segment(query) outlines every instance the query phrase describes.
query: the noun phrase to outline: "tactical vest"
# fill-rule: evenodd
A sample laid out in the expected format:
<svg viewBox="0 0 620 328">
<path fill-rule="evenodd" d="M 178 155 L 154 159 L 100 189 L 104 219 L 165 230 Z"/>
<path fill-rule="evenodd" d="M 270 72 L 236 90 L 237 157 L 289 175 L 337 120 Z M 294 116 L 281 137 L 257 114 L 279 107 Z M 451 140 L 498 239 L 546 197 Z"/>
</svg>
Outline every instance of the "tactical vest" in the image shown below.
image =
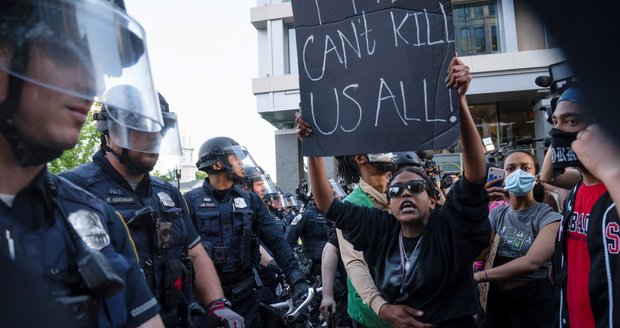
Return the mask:
<svg viewBox="0 0 620 328">
<path fill-rule="evenodd" d="M 208 194 L 203 186 L 185 194 L 186 198 L 195 211 L 193 219 L 194 226 L 200 235 L 202 242 L 213 262 L 224 284 L 227 276 L 222 274 L 230 274 L 234 273 L 241 278 L 245 278 L 251 275 L 251 266 L 260 260 L 258 235 L 254 232 L 258 230 L 258 226 L 254 224 L 254 214 L 256 210 L 253 206 L 248 193 L 235 186 L 232 191 L 233 195 L 228 201 L 219 202 L 211 195 L 211 189 Z M 238 282 L 234 278 L 232 283 Z"/>
<path fill-rule="evenodd" d="M 191 284 L 189 270 L 192 266 L 187 257 L 187 244 L 192 241 L 187 240 L 187 228 L 182 217 L 182 205 L 174 202 L 172 197 L 173 192 L 166 183 L 155 177 L 150 177 L 151 190 L 147 197 L 140 197 L 119 182 L 112 178 L 95 163 L 87 163 L 70 171 L 80 176 L 87 185 L 87 189 L 97 197 L 104 200 L 123 216 L 129 227 L 130 232 L 138 253 L 140 265 L 144 272 L 149 287 L 164 310 L 174 308 L 182 304 L 189 304 L 191 297 Z M 149 207 L 154 211 L 153 226 L 139 227 L 129 223 L 139 210 Z"/>
<path fill-rule="evenodd" d="M 96 249 L 105 256 L 112 268 L 121 278 L 125 279 L 125 274 L 130 268 L 129 262 L 113 248 L 108 231 L 108 222 L 116 218 L 108 216 L 100 201 L 75 186 L 62 178 L 56 178 L 58 194 L 56 198 L 62 209 L 55 208 L 51 225 L 47 225 L 36 230 L 25 229 L 8 217 L 0 215 L 0 231 L 9 231 L 14 247 L 14 261 L 26 271 L 40 277 L 50 295 L 51 299 L 66 301 L 66 296 L 91 295 L 97 302 L 97 317 L 98 327 L 123 327 L 128 317 L 126 299 L 126 287 L 122 288 L 120 292 L 108 298 L 101 296 L 93 295 L 82 287 L 76 267 L 76 260 L 77 256 L 75 244 L 70 236 L 61 213 L 65 213 L 68 219 L 83 239 L 88 240 L 86 244 L 90 247 Z M 78 312 L 76 316 L 76 325 L 85 326 L 91 324 L 79 322 L 86 320 Z"/>
<path fill-rule="evenodd" d="M 279 227 L 281 232 L 282 232 L 282 236 L 284 236 L 286 232 L 288 226 L 288 222 L 285 215 L 286 213 L 282 210 L 274 210 L 270 208 L 270 213 L 274 216 L 275 220 L 275 222 L 278 226 Z"/>
</svg>

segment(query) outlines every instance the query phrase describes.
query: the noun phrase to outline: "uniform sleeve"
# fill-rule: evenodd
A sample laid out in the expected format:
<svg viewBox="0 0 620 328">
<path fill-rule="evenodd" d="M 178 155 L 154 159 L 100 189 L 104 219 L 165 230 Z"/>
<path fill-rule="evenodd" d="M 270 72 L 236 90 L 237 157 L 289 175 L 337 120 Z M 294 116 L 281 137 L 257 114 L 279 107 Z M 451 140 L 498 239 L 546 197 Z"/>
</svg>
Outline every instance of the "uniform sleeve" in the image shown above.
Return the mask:
<svg viewBox="0 0 620 328">
<path fill-rule="evenodd" d="M 259 233 L 260 239 L 273 254 L 278 265 L 282 268 L 293 283 L 306 278 L 301 270 L 293 254 L 292 249 L 287 243 L 282 236 L 281 229 L 276 223 L 274 218 L 263 201 L 258 198 L 255 194 L 250 193 L 255 210 L 255 218 L 259 223 Z"/>
<path fill-rule="evenodd" d="M 197 232 L 193 223 L 190 217 L 190 213 L 188 205 L 185 199 L 176 188 L 173 187 L 174 193 L 176 198 L 175 202 L 179 203 L 182 213 L 182 219 L 186 227 L 187 233 L 187 248 L 190 249 L 199 244 L 201 239 Z"/>
<path fill-rule="evenodd" d="M 302 235 L 305 228 L 306 223 L 308 219 L 307 215 L 302 214 L 298 214 L 291 222 L 287 230 L 285 235 L 285 239 L 291 246 L 296 247 L 298 238 Z"/>
<path fill-rule="evenodd" d="M 115 213 L 111 207 L 107 206 L 108 210 L 108 232 L 110 236 L 112 245 L 128 262 L 129 268 L 126 272 L 124 278 L 125 282 L 127 311 L 128 315 L 126 327 L 136 327 L 147 321 L 159 313 L 160 308 L 156 300 L 152 294 L 147 284 L 143 273 L 137 261 L 137 254 L 134 243 L 124 222 L 119 214 Z"/>
<path fill-rule="evenodd" d="M 189 193 L 188 193 L 184 195 L 183 196 L 184 202 L 187 207 L 187 212 L 191 223 L 194 224 L 195 217 L 195 209 L 191 198 Z"/>
<path fill-rule="evenodd" d="M 63 178 L 68 180 L 74 184 L 85 190 L 90 191 L 89 187 L 88 186 L 84 180 L 77 174 L 73 172 L 69 171 L 61 173 L 58 175 Z"/>
</svg>

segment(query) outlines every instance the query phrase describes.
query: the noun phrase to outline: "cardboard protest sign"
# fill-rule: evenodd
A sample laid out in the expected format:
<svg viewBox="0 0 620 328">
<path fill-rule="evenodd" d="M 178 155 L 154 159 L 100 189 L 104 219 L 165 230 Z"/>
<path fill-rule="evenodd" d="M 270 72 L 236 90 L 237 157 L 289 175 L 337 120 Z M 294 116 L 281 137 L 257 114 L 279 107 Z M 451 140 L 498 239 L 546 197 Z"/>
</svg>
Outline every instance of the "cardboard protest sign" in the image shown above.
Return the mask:
<svg viewBox="0 0 620 328">
<path fill-rule="evenodd" d="M 455 53 L 451 2 L 447 0 L 400 1 L 396 0 L 292 0 L 295 24 L 299 67 L 302 116 L 312 126 L 313 134 L 303 142 L 303 153 L 307 156 L 341 155 L 362 153 L 446 148 L 454 145 L 458 136 L 458 97 L 456 91 L 445 87 L 448 66 Z"/>
</svg>

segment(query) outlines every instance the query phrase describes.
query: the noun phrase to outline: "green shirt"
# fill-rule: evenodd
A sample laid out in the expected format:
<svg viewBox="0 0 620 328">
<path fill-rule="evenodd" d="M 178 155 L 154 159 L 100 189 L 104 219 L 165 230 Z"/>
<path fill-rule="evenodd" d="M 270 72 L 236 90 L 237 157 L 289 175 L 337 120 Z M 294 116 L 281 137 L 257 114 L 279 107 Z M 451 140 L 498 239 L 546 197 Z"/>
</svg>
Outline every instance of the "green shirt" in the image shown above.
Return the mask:
<svg viewBox="0 0 620 328">
<path fill-rule="evenodd" d="M 386 321 L 380 318 L 362 299 L 356 291 L 348 277 L 347 276 L 348 296 L 348 313 L 352 319 L 368 327 L 383 327 L 388 328 L 392 326 Z M 368 207 L 374 207 L 372 200 L 368 196 L 358 185 L 344 200 L 345 201 L 356 205 Z"/>
</svg>

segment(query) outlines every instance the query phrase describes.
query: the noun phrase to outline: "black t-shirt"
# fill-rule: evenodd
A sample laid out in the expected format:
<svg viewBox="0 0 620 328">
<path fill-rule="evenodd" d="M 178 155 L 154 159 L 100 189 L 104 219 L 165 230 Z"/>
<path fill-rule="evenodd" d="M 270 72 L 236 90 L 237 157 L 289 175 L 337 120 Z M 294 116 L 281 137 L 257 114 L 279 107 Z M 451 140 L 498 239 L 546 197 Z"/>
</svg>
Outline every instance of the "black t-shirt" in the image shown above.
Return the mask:
<svg viewBox="0 0 620 328">
<path fill-rule="evenodd" d="M 399 238 L 401 226 L 394 216 L 382 210 L 335 201 L 325 215 L 336 222 L 336 226 L 347 233 L 347 238 L 357 250 L 363 251 L 370 267 L 374 267 L 375 282 L 390 304 L 405 304 L 424 311 L 421 321 L 427 323 L 435 323 L 471 315 L 477 312 L 478 305 L 471 265 L 482 250 L 487 247 L 490 240 L 491 230 L 488 220 L 488 195 L 483 184 L 472 184 L 461 178 L 453 187 L 447 197 L 446 205 L 432 214 L 411 260 L 411 269 L 404 274 L 404 282 Z"/>
</svg>

